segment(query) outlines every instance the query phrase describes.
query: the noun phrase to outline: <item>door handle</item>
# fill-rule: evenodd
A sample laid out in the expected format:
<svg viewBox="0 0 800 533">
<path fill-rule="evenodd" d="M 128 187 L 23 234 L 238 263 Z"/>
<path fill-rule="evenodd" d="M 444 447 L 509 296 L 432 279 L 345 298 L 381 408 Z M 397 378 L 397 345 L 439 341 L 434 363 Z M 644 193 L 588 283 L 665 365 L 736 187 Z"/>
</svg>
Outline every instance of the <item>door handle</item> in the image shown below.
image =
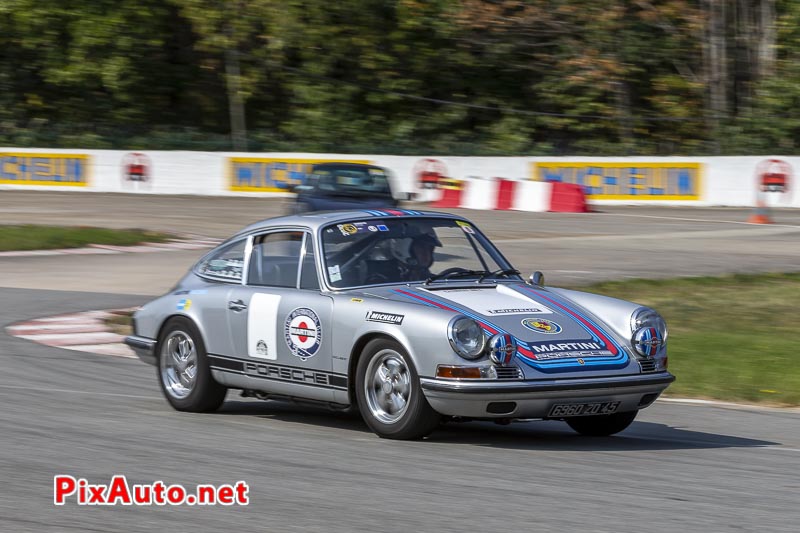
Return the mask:
<svg viewBox="0 0 800 533">
<path fill-rule="evenodd" d="M 236 312 L 240 312 L 246 309 L 247 309 L 247 305 L 241 300 L 233 300 L 228 302 L 228 309 L 232 310 Z"/>
</svg>

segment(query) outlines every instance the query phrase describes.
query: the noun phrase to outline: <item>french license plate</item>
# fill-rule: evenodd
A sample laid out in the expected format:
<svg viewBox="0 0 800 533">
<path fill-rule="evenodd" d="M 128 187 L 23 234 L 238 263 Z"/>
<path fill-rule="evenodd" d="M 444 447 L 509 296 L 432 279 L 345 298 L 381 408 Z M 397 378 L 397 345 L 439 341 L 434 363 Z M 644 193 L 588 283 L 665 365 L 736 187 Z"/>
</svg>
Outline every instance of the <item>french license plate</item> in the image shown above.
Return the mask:
<svg viewBox="0 0 800 533">
<path fill-rule="evenodd" d="M 552 407 L 548 417 L 566 417 L 581 416 L 600 415 L 613 414 L 618 408 L 621 402 L 618 401 L 614 402 L 602 402 L 588 403 L 566 404 L 557 404 Z"/>
</svg>

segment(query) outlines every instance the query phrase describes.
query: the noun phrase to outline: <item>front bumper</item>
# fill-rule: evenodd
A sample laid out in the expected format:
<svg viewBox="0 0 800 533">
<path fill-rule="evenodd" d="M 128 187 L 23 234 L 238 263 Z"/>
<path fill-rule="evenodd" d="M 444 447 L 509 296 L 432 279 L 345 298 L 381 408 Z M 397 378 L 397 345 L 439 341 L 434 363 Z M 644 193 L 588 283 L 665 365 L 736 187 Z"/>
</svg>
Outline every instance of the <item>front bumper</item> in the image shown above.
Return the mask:
<svg viewBox="0 0 800 533">
<path fill-rule="evenodd" d="M 420 382 L 424 395 L 434 410 L 444 415 L 475 418 L 547 418 L 553 405 L 568 403 L 620 402 L 617 412 L 637 410 L 648 406 L 676 379 L 668 371 L 654 374 L 592 378 L 580 378 L 516 381 L 511 382 L 454 380 L 421 378 Z"/>
<path fill-rule="evenodd" d="M 124 343 L 133 349 L 137 356 L 144 362 L 153 365 L 157 365 L 157 359 L 155 354 L 156 340 L 139 336 L 133 335 L 125 337 Z"/>
</svg>

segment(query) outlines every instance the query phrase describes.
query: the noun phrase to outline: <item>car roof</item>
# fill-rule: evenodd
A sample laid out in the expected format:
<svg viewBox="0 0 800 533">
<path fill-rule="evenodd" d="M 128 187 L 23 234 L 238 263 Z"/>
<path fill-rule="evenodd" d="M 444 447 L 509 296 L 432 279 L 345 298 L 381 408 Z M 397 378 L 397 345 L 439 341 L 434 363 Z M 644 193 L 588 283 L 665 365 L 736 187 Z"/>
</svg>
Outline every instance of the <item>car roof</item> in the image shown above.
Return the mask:
<svg viewBox="0 0 800 533">
<path fill-rule="evenodd" d="M 460 216 L 442 212 L 401 209 L 368 209 L 366 210 L 347 210 L 323 211 L 276 217 L 262 220 L 246 227 L 236 233 L 233 237 L 251 233 L 275 227 L 302 226 L 314 231 L 328 224 L 340 222 L 348 222 L 353 220 L 378 219 L 392 219 L 400 217 L 413 218 L 428 218 L 432 217 L 449 219 L 468 220 Z"/>
</svg>

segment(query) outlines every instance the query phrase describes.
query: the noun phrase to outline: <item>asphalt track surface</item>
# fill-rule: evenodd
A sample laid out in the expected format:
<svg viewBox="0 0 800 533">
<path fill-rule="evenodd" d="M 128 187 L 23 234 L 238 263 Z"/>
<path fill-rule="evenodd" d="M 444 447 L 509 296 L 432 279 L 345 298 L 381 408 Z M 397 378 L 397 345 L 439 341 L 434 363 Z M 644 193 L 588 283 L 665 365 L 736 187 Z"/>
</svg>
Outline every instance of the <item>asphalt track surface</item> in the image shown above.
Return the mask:
<svg viewBox="0 0 800 533">
<path fill-rule="evenodd" d="M 660 401 L 643 411 L 629 430 L 610 438 L 581 438 L 561 422 L 534 422 L 504 426 L 484 423 L 448 424 L 420 443 L 379 440 L 355 417 L 281 403 L 243 400 L 232 394 L 220 413 L 201 415 L 174 412 L 160 395 L 153 368 L 133 360 L 49 348 L 8 336 L 0 329 L 0 531 L 526 531 L 796 531 L 800 518 L 800 413 L 796 410 L 733 408 Z M 637 254 L 650 254 L 656 264 L 639 275 L 686 275 L 732 271 L 800 270 L 800 215 L 791 211 L 775 212 L 776 226 L 745 226 L 747 210 L 615 209 L 588 215 L 555 215 L 464 212 L 496 239 L 520 241 L 513 253 L 536 254 L 537 265 L 553 265 L 555 270 L 592 272 L 575 279 L 578 283 L 636 275 Z M 199 253 L 169 252 L 152 254 L 87 257 L 65 267 L 63 258 L 0 258 L 0 314 L 0 326 L 51 314 L 137 305 L 159 290 L 148 287 L 154 281 L 168 285 Z M 148 227 L 220 237 L 255 218 L 247 210 L 258 202 L 183 198 L 164 199 L 33 193 L 11 197 L 0 190 L 0 221 L 105 225 L 103 219 L 116 213 L 114 225 Z M 115 474 L 125 474 L 130 483 L 222 484 L 245 480 L 251 489 L 249 507 L 79 507 L 72 500 L 62 507 L 53 506 L 53 475 L 66 474 L 104 484 Z M 28 288 L 38 268 L 49 268 L 40 290 Z M 205 225 L 202 217 L 212 211 L 228 221 Z M 697 251 L 670 259 L 694 241 Z M 569 280 L 567 272 L 552 275 L 540 266 L 551 279 Z M 192 213 L 193 218 L 172 218 L 175 212 Z M 614 266 L 611 254 L 630 267 Z"/>
</svg>

